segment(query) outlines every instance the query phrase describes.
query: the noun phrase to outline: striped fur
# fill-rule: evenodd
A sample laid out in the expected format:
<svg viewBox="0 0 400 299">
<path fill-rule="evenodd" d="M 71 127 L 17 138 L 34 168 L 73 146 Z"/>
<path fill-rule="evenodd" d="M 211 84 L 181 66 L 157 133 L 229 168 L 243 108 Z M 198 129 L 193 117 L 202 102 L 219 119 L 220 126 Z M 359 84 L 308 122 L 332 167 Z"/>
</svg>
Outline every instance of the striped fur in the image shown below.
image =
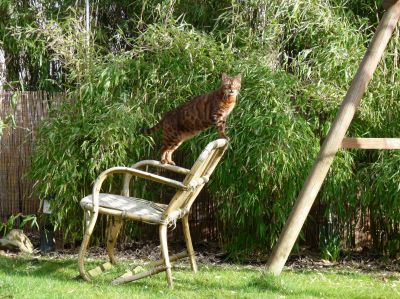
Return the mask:
<svg viewBox="0 0 400 299">
<path fill-rule="evenodd" d="M 213 91 L 203 95 L 198 96 L 170 111 L 165 114 L 158 124 L 150 128 L 142 128 L 140 132 L 146 135 L 151 134 L 160 129 L 163 131 L 163 136 L 161 152 L 161 162 L 176 165 L 172 160 L 172 153 L 186 140 L 196 135 L 205 129 L 215 125 L 221 138 L 229 139 L 225 134 L 226 119 L 233 109 L 236 103 L 236 99 L 241 87 L 241 76 L 230 77 L 222 73 L 222 83 L 219 89 Z"/>
</svg>

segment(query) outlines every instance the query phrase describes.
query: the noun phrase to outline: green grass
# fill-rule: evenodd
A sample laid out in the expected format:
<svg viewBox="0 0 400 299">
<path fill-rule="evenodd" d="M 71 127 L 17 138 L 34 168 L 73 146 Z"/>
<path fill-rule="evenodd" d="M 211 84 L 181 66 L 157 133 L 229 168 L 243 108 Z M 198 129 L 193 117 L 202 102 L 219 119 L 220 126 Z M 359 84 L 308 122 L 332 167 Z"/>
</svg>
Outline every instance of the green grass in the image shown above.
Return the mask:
<svg viewBox="0 0 400 299">
<path fill-rule="evenodd" d="M 200 264 L 198 274 L 193 274 L 186 263 L 179 264 L 173 271 L 175 285 L 173 290 L 167 289 L 164 273 L 132 283 L 116 286 L 110 285 L 110 280 L 123 272 L 134 267 L 132 261 L 126 260 L 110 271 L 98 277 L 90 284 L 76 277 L 78 273 L 76 258 L 28 257 L 0 257 L 0 298 L 150 298 L 342 298 L 400 298 L 400 275 L 396 273 L 380 272 L 362 273 L 352 269 L 296 270 L 287 270 L 279 277 L 264 274 L 262 267 L 257 267 L 237 265 L 220 265 Z M 100 261 L 97 259 L 89 261 L 89 266 L 97 265 Z"/>
</svg>

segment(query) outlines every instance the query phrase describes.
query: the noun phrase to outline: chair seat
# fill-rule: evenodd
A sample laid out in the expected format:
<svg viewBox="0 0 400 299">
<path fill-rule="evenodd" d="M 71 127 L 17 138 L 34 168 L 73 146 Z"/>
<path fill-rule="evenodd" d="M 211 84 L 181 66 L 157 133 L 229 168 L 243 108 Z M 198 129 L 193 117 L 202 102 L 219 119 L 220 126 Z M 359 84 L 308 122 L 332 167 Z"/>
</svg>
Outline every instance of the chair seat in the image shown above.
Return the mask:
<svg viewBox="0 0 400 299">
<path fill-rule="evenodd" d="M 119 215 L 125 218 L 158 224 L 161 220 L 162 215 L 166 209 L 167 205 L 156 203 L 139 198 L 129 197 L 114 194 L 100 193 L 99 196 L 99 212 L 104 214 Z M 92 195 L 89 195 L 81 199 L 80 204 L 82 208 L 89 210 L 93 209 Z"/>
</svg>

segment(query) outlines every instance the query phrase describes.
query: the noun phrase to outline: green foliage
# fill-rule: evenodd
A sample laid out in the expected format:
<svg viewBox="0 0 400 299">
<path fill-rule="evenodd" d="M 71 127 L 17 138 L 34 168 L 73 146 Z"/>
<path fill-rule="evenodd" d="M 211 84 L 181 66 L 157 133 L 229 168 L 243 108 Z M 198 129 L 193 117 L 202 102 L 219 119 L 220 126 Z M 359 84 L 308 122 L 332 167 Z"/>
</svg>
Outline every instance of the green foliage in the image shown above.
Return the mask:
<svg viewBox="0 0 400 299">
<path fill-rule="evenodd" d="M 337 230 L 333 225 L 332 214 L 328 208 L 327 220 L 321 228 L 320 233 L 320 242 L 319 246 L 321 254 L 322 259 L 328 260 L 334 262 L 338 261 L 342 248 L 341 243 L 341 239 L 340 235 Z"/>
<path fill-rule="evenodd" d="M 340 256 L 341 249 L 340 240 L 341 239 L 340 235 L 336 234 L 337 235 L 329 235 L 327 240 L 326 238 L 320 245 L 321 257 L 321 258 L 332 262 L 336 262 L 339 260 Z"/>
<path fill-rule="evenodd" d="M 283 72 L 273 73 L 267 68 L 252 68 L 245 76 L 239 104 L 229 124 L 232 148 L 216 171 L 212 186 L 221 208 L 221 220 L 224 225 L 224 236 L 226 244 L 230 244 L 231 252 L 246 248 L 250 250 L 259 244 L 270 247 L 275 242 L 287 216 L 296 195 L 299 191 L 311 165 L 309 157 L 306 153 L 316 155 L 318 148 L 318 141 L 307 122 L 297 114 L 291 105 L 291 91 L 296 88 L 294 79 Z"/>
<path fill-rule="evenodd" d="M 19 95 L 18 93 L 14 93 L 11 98 L 10 107 L 11 108 L 11 112 L 7 113 L 4 117 L 0 117 L 0 141 L 3 134 L 3 130 L 7 128 L 15 128 L 16 126 L 16 121 L 14 113 L 16 110 Z"/>
<path fill-rule="evenodd" d="M 28 1 L 24 1 L 2 0 L 0 4 L 0 14 L 2 17 L 0 21 L 0 47 L 5 53 L 5 57 L 7 65 L 7 80 L 4 88 L 7 90 L 40 90 L 42 89 L 51 91 L 56 89 L 49 73 L 50 63 L 50 54 L 45 52 L 45 41 L 32 36 L 19 29 L 35 26 L 36 22 L 35 16 L 40 8 L 30 5 Z"/>
<path fill-rule="evenodd" d="M 52 202 L 56 226 L 77 237 L 81 235 L 82 213 L 78 204 L 79 199 L 90 192 L 92 182 L 102 170 L 115 165 L 128 165 L 142 158 L 158 158 L 159 141 L 137 134 L 140 127 L 154 124 L 162 114 L 191 97 L 218 87 L 221 72 L 243 75 L 243 82 L 238 104 L 228 122 L 228 134 L 231 138 L 231 147 L 217 169 L 210 186 L 211 193 L 218 206 L 222 245 L 232 254 L 260 249 L 269 250 L 275 242 L 332 122 L 371 37 L 377 22 L 375 0 L 369 5 L 358 0 L 246 1 L 143 1 L 128 5 L 125 0 L 111 6 L 108 0 L 94 6 L 99 12 L 93 25 L 88 49 L 84 45 L 82 12 L 74 1 L 63 1 L 58 8 L 47 1 L 42 14 L 42 26 L 38 26 L 26 15 L 10 13 L 11 6 L 6 6 L 11 17 L 7 26 L 15 27 L 23 21 L 25 25 L 14 29 L 4 45 L 8 50 L 32 49 L 42 68 L 51 59 L 62 62 L 63 72 L 53 85 L 69 90 L 67 100 L 53 110 L 39 131 L 30 174 L 41 197 L 56 196 Z M 369 211 L 375 247 L 392 255 L 399 247 L 399 155 L 394 152 L 343 151 L 339 153 L 320 194 L 320 199 L 335 216 L 335 234 L 328 234 L 325 248 L 327 256 L 337 257 L 338 237 L 344 230 L 351 231 L 351 220 Z M 348 136 L 395 137 L 400 129 L 398 118 L 400 112 L 398 78 L 398 39 L 393 39 L 348 132 Z M 191 164 L 203 146 L 218 135 L 210 129 L 182 146 L 187 166 Z M 114 178 L 106 188 L 117 188 L 119 180 Z M 44 88 L 48 78 L 43 75 L 37 86 Z M 355 239 L 349 234 L 347 244 L 351 246 Z"/>
<path fill-rule="evenodd" d="M 32 228 L 34 227 L 39 228 L 37 220 L 37 216 L 33 214 L 28 215 L 24 215 L 20 213 L 19 213 L 15 215 L 11 215 L 8 219 L 6 223 L 0 223 L 0 236 L 3 237 L 8 234 L 9 231 L 16 227 L 20 228 L 18 229 L 24 229 L 30 222 L 30 227 Z"/>
<path fill-rule="evenodd" d="M 86 71 L 85 77 L 81 76 L 81 88 L 67 101 L 56 110 L 52 114 L 39 130 L 36 151 L 32 165 L 31 176 L 38 181 L 37 189 L 43 197 L 54 195 L 57 200 L 51 202 L 53 211 L 60 211 L 55 215 L 56 227 L 62 226 L 66 232 L 78 232 L 77 227 L 81 222 L 81 212 L 78 202 L 80 198 L 89 193 L 92 182 L 102 170 L 115 165 L 128 165 L 152 154 L 153 141 L 139 134 L 140 127 L 154 123 L 162 111 L 166 111 L 186 100 L 188 96 L 199 94 L 216 86 L 220 74 L 233 58 L 230 53 L 205 35 L 197 33 L 184 24 L 178 26 L 172 25 L 151 25 L 137 40 L 132 51 L 104 56 L 93 54 L 92 63 Z M 79 72 L 75 69 L 71 70 L 73 82 L 78 76 Z"/>
</svg>

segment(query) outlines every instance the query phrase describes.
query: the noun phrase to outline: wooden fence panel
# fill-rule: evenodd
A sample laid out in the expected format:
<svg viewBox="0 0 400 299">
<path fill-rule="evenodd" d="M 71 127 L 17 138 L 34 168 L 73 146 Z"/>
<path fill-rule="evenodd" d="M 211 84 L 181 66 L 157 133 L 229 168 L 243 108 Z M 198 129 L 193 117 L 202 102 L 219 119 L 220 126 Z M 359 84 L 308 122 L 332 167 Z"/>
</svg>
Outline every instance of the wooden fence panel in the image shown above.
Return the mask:
<svg viewBox="0 0 400 299">
<path fill-rule="evenodd" d="M 12 215 L 20 213 L 25 215 L 29 214 L 36 213 L 39 207 L 39 200 L 32 193 L 33 183 L 27 178 L 25 174 L 30 165 L 30 158 L 37 125 L 48 113 L 49 103 L 59 101 L 61 94 L 51 94 L 44 92 L 22 92 L 17 94 L 17 100 L 15 109 L 12 108 L 12 101 L 13 93 L 0 93 L 0 116 L 3 120 L 8 115 L 13 115 L 16 122 L 16 128 L 8 128 L 4 129 L 0 141 L 0 221 L 5 222 Z"/>
</svg>

